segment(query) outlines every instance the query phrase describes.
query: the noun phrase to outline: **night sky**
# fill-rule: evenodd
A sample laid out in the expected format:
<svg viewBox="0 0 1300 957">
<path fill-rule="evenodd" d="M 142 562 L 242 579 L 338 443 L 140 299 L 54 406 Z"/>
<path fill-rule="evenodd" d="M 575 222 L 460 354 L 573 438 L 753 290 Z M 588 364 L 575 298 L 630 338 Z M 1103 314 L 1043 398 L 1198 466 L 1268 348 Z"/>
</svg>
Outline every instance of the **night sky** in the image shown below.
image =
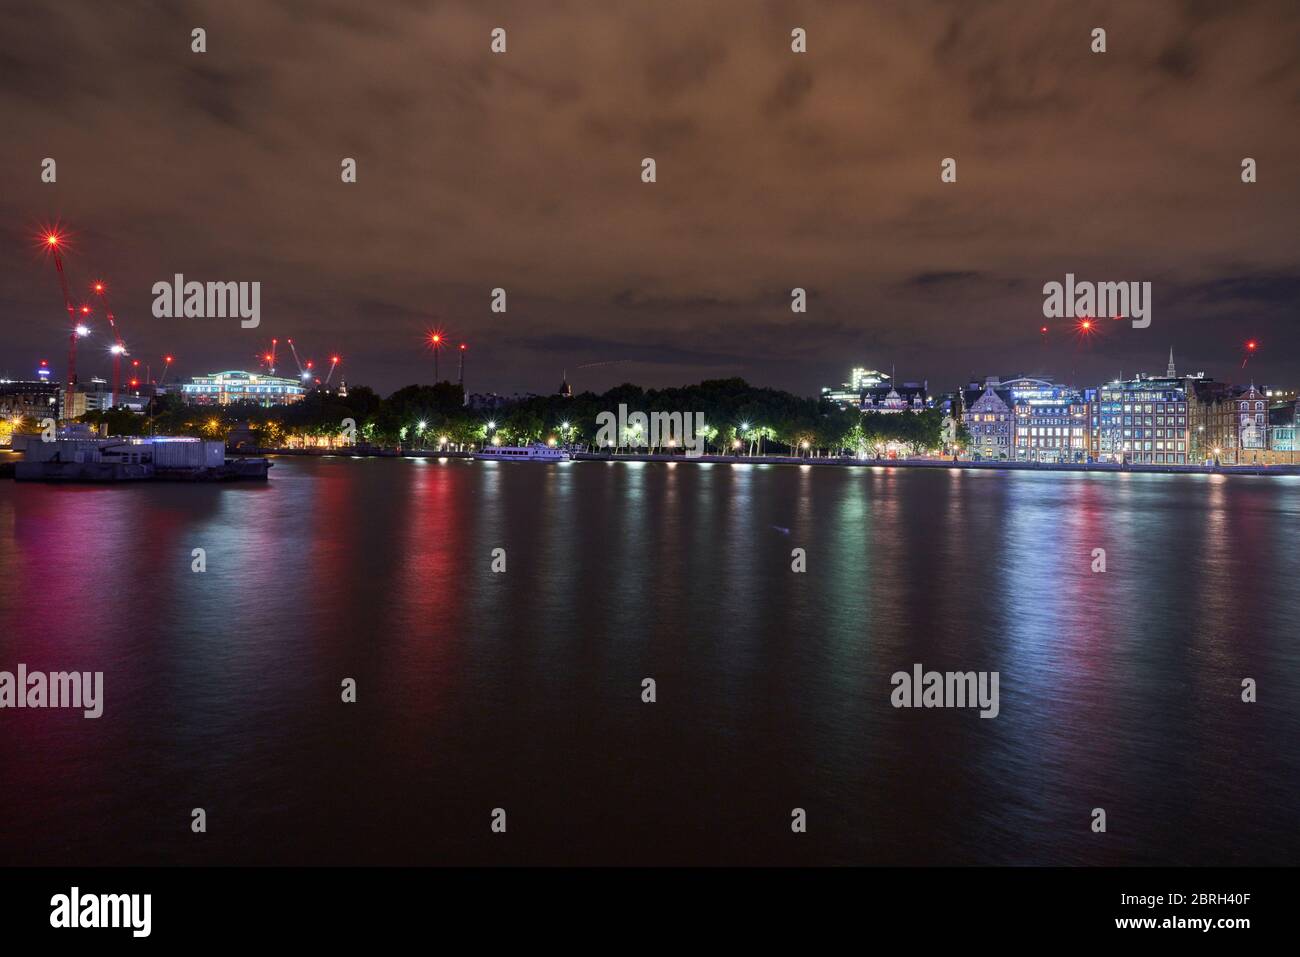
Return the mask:
<svg viewBox="0 0 1300 957">
<path fill-rule="evenodd" d="M 565 368 L 575 388 L 601 390 L 626 380 L 657 387 L 731 375 L 811 395 L 864 364 L 947 390 L 972 375 L 1042 372 L 1086 386 L 1121 373 L 1162 372 L 1172 345 L 1180 369 L 1283 385 L 1300 383 L 1298 224 L 1300 220 L 1300 4 L 1202 2 L 668 2 L 126 2 L 5 3 L 0 41 L 0 209 L 6 254 L 0 257 L 0 375 L 27 378 L 42 357 L 62 371 L 67 329 L 54 270 L 33 241 L 42 224 L 58 220 L 73 234 L 67 262 L 77 286 L 105 276 L 129 347 L 142 360 L 174 352 L 181 375 L 255 366 L 271 336 L 292 337 L 316 360 L 341 352 L 346 380 L 388 390 L 433 377 L 423 335 L 435 325 L 469 346 L 469 390 L 553 392 Z M 1067 321 L 1042 319 L 1042 285 L 1070 273 L 1088 280 L 1153 282 L 1151 328 L 1108 321 L 1092 342 L 1079 342 Z M 244 331 L 235 320 L 154 319 L 151 285 L 180 271 L 188 279 L 262 282 L 262 326 Z M 82 378 L 110 371 L 102 322 L 81 360 Z M 490 289 L 507 288 L 509 312 L 489 312 Z M 809 289 L 808 313 L 789 310 L 793 286 Z M 358 183 L 340 182 L 341 158 L 357 158 Z M 505 27 L 509 52 L 494 56 L 488 33 Z M 1106 27 L 1108 53 L 1090 52 L 1090 30 Z M 58 184 L 40 182 L 42 158 L 57 159 Z M 958 182 L 940 183 L 942 158 L 957 158 Z M 206 28 L 208 53 L 191 53 L 191 28 Z M 1259 182 L 1241 183 L 1241 159 L 1257 159 Z M 641 183 L 641 158 L 656 158 L 658 183 Z M 808 53 L 790 52 L 792 28 L 807 29 Z M 1259 339 L 1260 353 L 1241 371 L 1242 342 Z"/>
</svg>

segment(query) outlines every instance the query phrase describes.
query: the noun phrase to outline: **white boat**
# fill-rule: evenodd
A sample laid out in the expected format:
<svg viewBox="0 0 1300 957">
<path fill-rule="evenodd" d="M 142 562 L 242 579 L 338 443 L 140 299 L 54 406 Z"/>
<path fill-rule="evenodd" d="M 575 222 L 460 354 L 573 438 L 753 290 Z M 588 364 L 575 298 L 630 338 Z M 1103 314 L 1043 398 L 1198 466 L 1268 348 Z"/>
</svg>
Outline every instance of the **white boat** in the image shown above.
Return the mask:
<svg viewBox="0 0 1300 957">
<path fill-rule="evenodd" d="M 562 449 L 536 443 L 528 446 L 489 446 L 472 453 L 473 459 L 493 461 L 535 461 L 554 462 L 565 461 L 570 458 L 569 453 Z"/>
</svg>

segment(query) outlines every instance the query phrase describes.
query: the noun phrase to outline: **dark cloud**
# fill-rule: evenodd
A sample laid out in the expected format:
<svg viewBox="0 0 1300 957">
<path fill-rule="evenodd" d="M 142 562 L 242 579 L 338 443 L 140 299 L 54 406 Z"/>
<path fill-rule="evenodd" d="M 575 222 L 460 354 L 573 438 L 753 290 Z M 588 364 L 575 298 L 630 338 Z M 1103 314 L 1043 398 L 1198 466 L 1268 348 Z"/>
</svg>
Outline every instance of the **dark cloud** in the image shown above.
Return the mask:
<svg viewBox="0 0 1300 957">
<path fill-rule="evenodd" d="M 57 361 L 63 336 L 55 275 L 29 242 L 37 224 L 60 219 L 78 234 L 68 265 L 77 283 L 103 273 L 113 282 L 128 341 L 139 355 L 177 353 L 185 374 L 245 363 L 265 339 L 292 336 L 315 354 L 343 353 L 348 378 L 390 389 L 432 374 L 420 337 L 434 324 L 469 344 L 473 388 L 554 389 L 560 370 L 603 359 L 630 363 L 586 370 L 584 388 L 636 376 L 660 386 L 707 374 L 736 374 L 809 393 L 863 364 L 941 383 L 1014 366 L 1087 380 L 1123 369 L 1163 368 L 1169 346 L 1227 377 L 1238 338 L 1287 342 L 1298 293 L 1295 105 L 1300 97 L 1300 9 L 1292 3 L 899 2 L 882 4 L 667 0 L 655 4 L 288 1 L 258 3 L 158 2 L 123 5 L 83 2 L 11 5 L 0 41 L 0 109 L 5 120 L 0 207 L 9 255 L 0 259 L 0 300 L 6 332 L 0 372 L 21 373 L 43 356 Z M 1147 331 L 1110 327 L 1094 347 L 1040 337 L 1042 285 L 1072 272 L 1084 278 L 1154 282 L 1154 323 Z M 264 318 L 260 330 L 152 319 L 150 286 L 178 271 L 200 279 L 261 280 Z M 1252 360 L 1255 373 L 1295 381 L 1300 360 L 1279 347 Z M 810 290 L 809 313 L 790 313 L 790 288 Z M 507 28 L 509 53 L 489 53 L 489 30 Z M 1259 183 L 1240 183 L 1241 157 L 1259 160 Z M 38 181 L 43 157 L 59 160 L 58 185 Z M 489 312 L 490 289 L 508 289 L 509 313 Z M 1090 54 L 1090 30 L 1107 28 L 1109 53 Z M 358 159 L 358 183 L 339 183 L 342 157 Z M 208 29 L 208 54 L 190 53 L 192 27 Z M 808 30 L 808 54 L 789 52 L 792 27 Z M 938 181 L 943 157 L 958 160 L 957 184 Z M 640 183 L 644 156 L 658 160 L 658 183 Z M 90 372 L 108 360 L 87 351 Z"/>
</svg>

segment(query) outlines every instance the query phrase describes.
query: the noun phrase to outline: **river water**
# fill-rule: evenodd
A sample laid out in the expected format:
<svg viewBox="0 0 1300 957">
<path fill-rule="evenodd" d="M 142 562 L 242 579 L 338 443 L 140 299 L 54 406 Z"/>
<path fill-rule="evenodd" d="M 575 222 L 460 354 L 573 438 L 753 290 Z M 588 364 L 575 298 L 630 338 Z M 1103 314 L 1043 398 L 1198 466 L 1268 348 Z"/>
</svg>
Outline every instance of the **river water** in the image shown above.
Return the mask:
<svg viewBox="0 0 1300 957">
<path fill-rule="evenodd" d="M 254 863 L 839 864 L 1282 864 L 1300 860 L 1300 479 L 591 462 L 550 464 L 284 458 L 266 484 L 69 487 L 0 482 L 0 670 L 103 671 L 103 717 L 52 709 L 0 709 L 0 864 Z M 999 673 L 999 715 L 989 720 L 971 708 L 893 708 L 891 674 L 926 669 Z M 807 833 L 792 832 L 792 809 L 805 810 Z M 207 833 L 192 832 L 193 808 L 205 810 Z M 356 703 L 341 701 L 344 679 L 356 681 Z M 1256 682 L 1258 701 L 1241 701 L 1245 678 Z M 792 549 L 804 549 L 806 572 L 792 571 Z M 506 833 L 491 830 L 495 808 L 505 810 Z M 206 572 L 193 571 L 195 548 L 205 549 Z M 1104 834 L 1091 829 L 1098 807 L 1107 815 Z"/>
</svg>

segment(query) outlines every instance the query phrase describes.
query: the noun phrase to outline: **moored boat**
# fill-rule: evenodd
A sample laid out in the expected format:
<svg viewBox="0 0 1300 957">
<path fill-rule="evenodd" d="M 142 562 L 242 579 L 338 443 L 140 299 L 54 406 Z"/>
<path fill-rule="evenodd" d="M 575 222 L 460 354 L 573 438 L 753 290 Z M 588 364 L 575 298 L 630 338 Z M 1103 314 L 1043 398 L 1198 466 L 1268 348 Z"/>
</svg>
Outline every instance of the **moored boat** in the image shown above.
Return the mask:
<svg viewBox="0 0 1300 957">
<path fill-rule="evenodd" d="M 473 459 L 492 461 L 533 461 L 554 462 L 567 461 L 570 457 L 566 450 L 538 443 L 527 446 L 489 446 L 472 454 Z"/>
</svg>

